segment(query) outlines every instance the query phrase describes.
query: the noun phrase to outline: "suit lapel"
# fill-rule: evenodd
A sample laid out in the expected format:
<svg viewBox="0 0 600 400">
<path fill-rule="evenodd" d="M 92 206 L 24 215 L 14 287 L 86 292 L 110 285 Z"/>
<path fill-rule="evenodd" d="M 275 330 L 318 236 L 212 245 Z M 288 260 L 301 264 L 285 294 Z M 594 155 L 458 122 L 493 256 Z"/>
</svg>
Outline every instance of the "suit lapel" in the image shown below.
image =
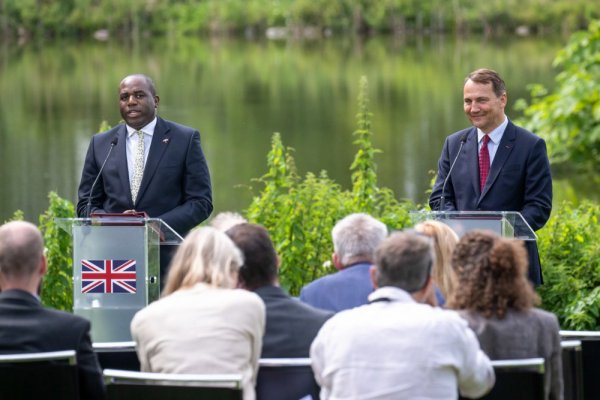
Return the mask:
<svg viewBox="0 0 600 400">
<path fill-rule="evenodd" d="M 146 164 L 144 168 L 144 172 L 138 195 L 138 199 L 142 198 L 144 193 L 153 177 L 162 158 L 170 142 L 170 128 L 167 126 L 162 118 L 157 117 L 157 122 L 152 139 L 151 145 Z"/>
<path fill-rule="evenodd" d="M 498 147 L 498 148 L 494 157 L 486 183 L 480 197 L 479 202 L 486 195 L 497 178 L 508 157 L 513 150 L 516 137 L 516 131 L 513 124 L 509 121 Z"/>
<path fill-rule="evenodd" d="M 467 170 L 469 174 L 469 180 L 473 188 L 474 193 L 480 193 L 479 183 L 478 154 L 477 130 L 473 128 L 468 134 L 467 139 L 463 148 L 463 151 L 465 155 L 465 159 L 467 160 Z M 472 168 L 474 164 L 477 168 Z"/>
<path fill-rule="evenodd" d="M 122 124 L 117 133 L 118 140 L 117 149 L 117 166 L 119 178 L 121 185 L 126 191 L 128 199 L 130 200 L 131 206 L 130 208 L 133 208 L 133 201 L 131 198 L 131 190 L 130 185 L 128 168 L 127 161 L 127 132 L 126 125 Z"/>
</svg>

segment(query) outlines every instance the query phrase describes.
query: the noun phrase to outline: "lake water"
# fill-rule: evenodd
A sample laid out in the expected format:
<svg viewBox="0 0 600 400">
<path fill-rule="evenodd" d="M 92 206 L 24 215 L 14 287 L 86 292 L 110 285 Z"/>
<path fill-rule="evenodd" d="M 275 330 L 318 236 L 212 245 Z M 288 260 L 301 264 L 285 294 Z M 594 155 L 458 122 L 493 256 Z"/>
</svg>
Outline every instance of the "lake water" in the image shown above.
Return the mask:
<svg viewBox="0 0 600 400">
<path fill-rule="evenodd" d="M 512 108 L 515 99 L 528 96 L 527 85 L 536 82 L 551 86 L 556 72 L 551 65 L 556 52 L 566 43 L 564 39 L 506 38 L 501 41 L 488 41 L 478 37 L 465 38 L 441 37 L 405 39 L 382 37 L 365 40 L 335 37 L 316 41 L 277 41 L 234 39 L 179 38 L 151 39 L 134 44 L 113 40 L 106 42 L 64 42 L 0 47 L 0 87 L 3 97 L 0 107 L 0 221 L 8 219 L 16 209 L 24 210 L 26 219 L 35 221 L 48 206 L 47 194 L 51 189 L 74 203 L 84 157 L 91 135 L 97 131 L 102 120 L 114 125 L 119 122 L 117 87 L 121 78 L 130 73 L 142 72 L 154 77 L 161 100 L 159 110 L 161 116 L 199 129 L 213 179 L 215 211 L 233 210 L 242 211 L 251 201 L 250 180 L 266 172 L 266 158 L 273 132 L 280 132 L 285 145 L 295 148 L 295 158 L 300 173 L 325 171 L 345 188 L 350 185 L 349 167 L 356 149 L 352 144 L 360 76 L 368 77 L 374 145 L 384 151 L 377 158 L 379 183 L 394 190 L 398 198 L 407 198 L 424 203 L 445 135 L 468 125 L 462 111 L 462 79 L 470 70 L 485 66 L 498 70 L 507 82 L 509 98 L 508 116 L 518 117 Z M 593 197 L 595 192 L 575 177 L 555 179 L 556 199 Z"/>
</svg>

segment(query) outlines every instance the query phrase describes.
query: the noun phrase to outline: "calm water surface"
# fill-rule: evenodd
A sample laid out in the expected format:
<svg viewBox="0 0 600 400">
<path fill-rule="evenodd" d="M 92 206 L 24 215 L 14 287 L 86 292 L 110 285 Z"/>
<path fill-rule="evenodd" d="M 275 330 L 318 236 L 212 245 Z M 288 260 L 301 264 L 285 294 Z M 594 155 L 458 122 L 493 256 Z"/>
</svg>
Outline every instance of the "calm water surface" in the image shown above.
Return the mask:
<svg viewBox="0 0 600 400">
<path fill-rule="evenodd" d="M 215 211 L 232 210 L 242 211 L 251 201 L 251 179 L 264 174 L 272 132 L 280 132 L 285 145 L 295 148 L 296 162 L 301 173 L 325 171 L 346 188 L 350 183 L 349 168 L 356 149 L 352 143 L 360 76 L 368 77 L 375 146 L 384 151 L 377 158 L 380 185 L 392 188 L 398 197 L 424 203 L 445 135 L 468 125 L 462 111 L 462 80 L 466 73 L 481 66 L 497 69 L 507 81 L 509 94 L 508 117 L 519 116 L 511 109 L 515 99 L 528 96 L 526 85 L 535 82 L 551 86 L 556 72 L 550 67 L 556 52 L 565 41 L 527 38 L 511 38 L 496 42 L 481 39 L 429 38 L 404 41 L 392 38 L 376 38 L 365 41 L 337 38 L 315 41 L 281 42 L 195 39 L 162 39 L 134 46 L 117 41 L 78 43 L 66 42 L 18 47 L 3 46 L 0 50 L 0 87 L 3 97 L 0 107 L 0 221 L 7 219 L 18 209 L 23 210 L 27 219 L 34 220 L 48 207 L 47 194 L 51 190 L 74 202 L 86 149 L 92 134 L 98 131 L 101 120 L 113 125 L 119 122 L 117 87 L 121 77 L 140 71 L 154 77 L 161 99 L 159 113 L 164 117 L 199 129 L 213 178 Z M 574 178 L 556 180 L 557 199 L 593 196 Z"/>
</svg>

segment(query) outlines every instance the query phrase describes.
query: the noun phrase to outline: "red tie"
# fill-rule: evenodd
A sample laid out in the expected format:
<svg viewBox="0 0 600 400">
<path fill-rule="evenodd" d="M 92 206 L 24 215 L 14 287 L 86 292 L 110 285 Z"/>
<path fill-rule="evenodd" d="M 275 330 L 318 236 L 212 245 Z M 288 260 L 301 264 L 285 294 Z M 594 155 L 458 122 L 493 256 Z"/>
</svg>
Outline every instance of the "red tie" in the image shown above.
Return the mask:
<svg viewBox="0 0 600 400">
<path fill-rule="evenodd" d="M 482 146 L 479 153 L 479 161 L 480 183 L 480 187 L 481 193 L 485 185 L 486 180 L 489 173 L 490 165 L 490 160 L 488 148 L 488 143 L 490 139 L 486 133 L 483 137 Z"/>
</svg>

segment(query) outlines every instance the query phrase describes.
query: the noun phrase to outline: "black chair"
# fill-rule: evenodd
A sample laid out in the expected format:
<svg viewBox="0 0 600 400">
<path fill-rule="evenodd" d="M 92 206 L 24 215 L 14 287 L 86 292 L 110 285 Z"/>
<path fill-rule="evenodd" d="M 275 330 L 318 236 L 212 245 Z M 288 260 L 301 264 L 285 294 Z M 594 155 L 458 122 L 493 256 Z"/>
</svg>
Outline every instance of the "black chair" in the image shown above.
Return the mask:
<svg viewBox="0 0 600 400">
<path fill-rule="evenodd" d="M 73 400 L 79 399 L 78 378 L 76 355 L 74 350 L 34 353 L 25 353 L 0 355 L 0 399 L 27 400 L 39 398 L 50 399 Z"/>
<path fill-rule="evenodd" d="M 108 369 L 103 371 L 107 392 L 107 400 L 165 400 L 242 400 L 243 396 L 242 389 L 242 377 L 238 374 L 177 374 L 151 373 L 121 370 Z"/>
<path fill-rule="evenodd" d="M 315 380 L 313 372 L 311 367 L 310 358 L 273 358 L 271 359 L 260 359 L 256 388 L 257 400 L 297 400 L 310 395 L 314 399 L 319 399 L 320 388 Z"/>
<path fill-rule="evenodd" d="M 99 342 L 93 343 L 93 349 L 97 356 L 102 369 L 116 369 L 123 370 L 140 371 L 140 362 L 137 355 L 135 347 L 135 342 L 131 341 L 129 342 Z"/>
<path fill-rule="evenodd" d="M 581 341 L 577 340 L 569 340 L 567 341 L 561 341 L 562 355 L 562 363 L 564 392 L 564 400 L 584 400 L 583 391 L 583 380 L 582 357 L 582 352 Z"/>
<path fill-rule="evenodd" d="M 585 399 L 600 399 L 600 332 L 592 331 L 570 331 L 560 330 L 561 340 L 578 340 L 581 342 L 583 393 Z"/>
<path fill-rule="evenodd" d="M 543 358 L 532 358 L 530 359 L 508 360 L 494 360 L 492 363 L 496 376 L 496 382 L 492 390 L 486 395 L 480 398 L 488 400 L 545 400 L 544 385 L 545 370 Z M 466 398 L 460 397 L 461 400 Z"/>
</svg>

